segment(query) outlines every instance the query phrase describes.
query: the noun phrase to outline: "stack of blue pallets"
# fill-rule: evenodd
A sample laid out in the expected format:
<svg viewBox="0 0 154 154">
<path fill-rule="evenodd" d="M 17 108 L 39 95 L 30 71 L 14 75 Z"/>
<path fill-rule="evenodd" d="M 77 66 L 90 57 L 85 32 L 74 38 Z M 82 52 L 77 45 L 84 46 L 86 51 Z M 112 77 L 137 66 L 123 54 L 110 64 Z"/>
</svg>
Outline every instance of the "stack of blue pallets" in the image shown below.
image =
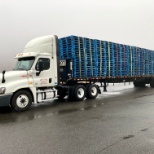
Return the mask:
<svg viewBox="0 0 154 154">
<path fill-rule="evenodd" d="M 63 60 L 71 59 L 73 64 L 73 77 L 76 78 L 88 78 L 117 77 L 132 77 L 145 76 L 154 75 L 154 52 L 149 50 L 133 46 L 130 46 L 111 42 L 98 40 L 94 39 L 84 38 L 86 37 L 68 36 L 70 37 L 61 38 L 59 39 L 60 59 Z"/>
</svg>

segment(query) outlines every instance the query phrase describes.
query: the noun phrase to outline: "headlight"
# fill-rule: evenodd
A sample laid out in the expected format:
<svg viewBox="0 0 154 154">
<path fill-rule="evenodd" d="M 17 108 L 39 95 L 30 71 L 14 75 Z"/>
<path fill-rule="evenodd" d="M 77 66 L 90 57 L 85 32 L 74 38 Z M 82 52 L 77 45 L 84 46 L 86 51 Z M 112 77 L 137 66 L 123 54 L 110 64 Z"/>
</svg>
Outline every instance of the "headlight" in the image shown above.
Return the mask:
<svg viewBox="0 0 154 154">
<path fill-rule="evenodd" d="M 1 87 L 0 90 L 0 94 L 4 94 L 6 89 L 5 87 Z"/>
</svg>

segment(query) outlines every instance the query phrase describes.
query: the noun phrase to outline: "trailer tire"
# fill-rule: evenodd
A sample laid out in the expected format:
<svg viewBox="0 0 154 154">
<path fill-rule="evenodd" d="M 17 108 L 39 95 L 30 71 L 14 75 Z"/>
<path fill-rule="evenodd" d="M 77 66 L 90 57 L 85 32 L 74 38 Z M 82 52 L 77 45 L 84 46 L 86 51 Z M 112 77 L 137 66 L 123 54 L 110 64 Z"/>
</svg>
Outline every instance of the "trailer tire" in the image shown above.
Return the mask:
<svg viewBox="0 0 154 154">
<path fill-rule="evenodd" d="M 23 90 L 16 92 L 13 96 L 11 102 L 11 106 L 15 111 L 20 112 L 28 110 L 31 106 L 32 104 L 32 97 L 30 93 L 31 92 L 29 92 L 25 90 Z"/>
<path fill-rule="evenodd" d="M 150 87 L 153 88 L 154 88 L 154 79 L 151 79 L 150 83 Z"/>
<path fill-rule="evenodd" d="M 143 81 L 140 85 L 140 87 L 145 87 L 145 83 Z"/>
<path fill-rule="evenodd" d="M 94 84 L 88 84 L 86 88 L 86 95 L 87 99 L 95 99 L 97 97 L 98 93 L 98 86 Z"/>
<path fill-rule="evenodd" d="M 145 82 L 133 81 L 135 82 L 133 82 L 135 87 L 145 87 Z"/>
<path fill-rule="evenodd" d="M 133 83 L 135 87 L 139 87 L 139 83 L 136 81 L 133 82 Z"/>
<path fill-rule="evenodd" d="M 77 85 L 72 89 L 74 89 L 73 92 L 73 97 L 71 97 L 75 99 L 73 100 L 79 101 L 83 100 L 85 97 L 85 87 L 82 85 Z"/>
</svg>

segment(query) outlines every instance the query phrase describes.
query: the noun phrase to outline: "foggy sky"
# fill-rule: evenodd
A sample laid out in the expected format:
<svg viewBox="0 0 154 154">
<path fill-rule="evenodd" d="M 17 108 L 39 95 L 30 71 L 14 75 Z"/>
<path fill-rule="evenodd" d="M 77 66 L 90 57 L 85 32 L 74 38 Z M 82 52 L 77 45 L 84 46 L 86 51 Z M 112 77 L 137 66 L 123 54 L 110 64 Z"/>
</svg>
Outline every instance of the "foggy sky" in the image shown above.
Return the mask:
<svg viewBox="0 0 154 154">
<path fill-rule="evenodd" d="M 82 36 L 92 38 L 116 42 L 131 45 L 137 46 L 149 49 L 154 50 L 154 10 L 153 8 L 154 4 L 154 0 L 1 0 L 0 5 L 0 54 L 0 72 L 4 69 L 8 70 L 12 69 L 15 62 L 14 58 L 17 53 L 22 52 L 26 43 L 32 39 L 36 37 L 55 34 L 61 37 L 72 35 Z"/>
</svg>

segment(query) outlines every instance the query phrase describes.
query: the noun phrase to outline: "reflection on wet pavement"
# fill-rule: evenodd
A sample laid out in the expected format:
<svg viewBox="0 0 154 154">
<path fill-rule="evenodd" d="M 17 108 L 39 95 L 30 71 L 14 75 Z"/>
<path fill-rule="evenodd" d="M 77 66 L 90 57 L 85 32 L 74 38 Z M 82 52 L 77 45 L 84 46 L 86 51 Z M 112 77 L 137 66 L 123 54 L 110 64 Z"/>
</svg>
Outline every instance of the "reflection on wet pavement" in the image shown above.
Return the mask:
<svg viewBox="0 0 154 154">
<path fill-rule="evenodd" d="M 115 103 L 114 97 L 118 98 L 117 95 L 123 95 L 123 93 L 128 93 L 128 96 L 133 94 L 136 91 L 142 92 L 144 90 L 140 89 L 137 89 L 133 88 L 132 90 L 132 86 L 128 87 L 126 85 L 125 89 L 127 89 L 124 91 L 112 88 L 107 88 L 111 91 L 107 92 L 105 92 L 101 95 L 99 95 L 97 99 L 93 100 L 86 100 L 79 102 L 70 102 L 66 100 L 60 101 L 56 99 L 51 102 L 47 102 L 44 104 L 40 104 L 32 106 L 32 107 L 29 111 L 18 113 L 14 111 L 9 107 L 1 107 L 0 110 L 0 124 L 6 124 L 18 122 L 22 122 L 32 120 L 41 118 L 47 116 L 59 115 L 70 114 L 75 112 L 79 112 L 84 111 L 91 110 L 95 108 L 97 108 L 111 101 L 114 101 Z M 149 90 L 149 88 L 145 88 L 144 91 L 145 89 Z M 138 97 L 137 95 L 136 98 Z"/>
<path fill-rule="evenodd" d="M 104 93 L 93 100 L 89 99 L 85 99 L 80 102 L 72 102 L 66 100 L 60 101 L 56 99 L 50 102 L 42 103 L 35 105 L 28 111 L 19 113 L 15 112 L 8 107 L 0 108 L 0 124 L 1 132 L 0 130 L 1 142 L 0 153 L 6 154 L 19 153 L 27 154 L 28 153 L 52 153 L 61 153 L 65 154 L 80 153 L 86 153 L 91 154 L 96 153 L 100 154 L 105 153 L 112 153 L 117 154 L 122 153 L 135 153 L 133 152 L 141 153 L 145 153 L 144 149 L 150 149 L 151 154 L 153 154 L 154 119 L 154 103 L 153 97 L 154 89 L 152 89 L 148 86 L 144 88 L 132 88 L 132 86 L 125 86 L 123 91 L 121 87 L 109 87 L 107 93 Z"/>
<path fill-rule="evenodd" d="M 44 106 L 43 107 L 41 112 L 41 106 L 36 106 L 32 107 L 32 109 L 28 111 L 24 112 L 18 113 L 14 111 L 9 107 L 4 107 L 0 108 L 0 124 L 10 123 L 17 122 L 22 122 L 37 119 L 47 116 L 60 115 L 73 113 L 79 111 L 84 111 L 99 107 L 100 106 L 104 104 L 105 103 L 102 103 L 98 104 L 94 104 L 86 106 L 78 106 L 75 108 L 63 109 L 55 111 L 48 110 L 46 105 Z M 54 108 L 54 103 L 52 104 L 49 103 L 48 106 L 51 110 L 53 106 Z M 67 105 L 69 105 L 70 102 L 69 101 Z M 60 103 L 61 105 L 63 104 L 61 103 Z M 65 102 L 64 103 L 65 105 Z M 58 107 L 58 104 L 57 105 Z"/>
</svg>

